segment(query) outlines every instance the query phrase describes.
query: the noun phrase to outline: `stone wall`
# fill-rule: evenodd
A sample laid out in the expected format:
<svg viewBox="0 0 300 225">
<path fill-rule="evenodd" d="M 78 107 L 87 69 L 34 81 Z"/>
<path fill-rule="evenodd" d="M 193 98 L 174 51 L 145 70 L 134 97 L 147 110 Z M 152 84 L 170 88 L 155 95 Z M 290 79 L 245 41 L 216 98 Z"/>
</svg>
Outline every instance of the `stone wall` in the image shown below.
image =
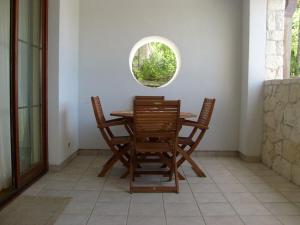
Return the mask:
<svg viewBox="0 0 300 225">
<path fill-rule="evenodd" d="M 268 0 L 267 24 L 267 29 L 266 52 L 266 80 L 275 79 L 283 79 L 283 73 L 284 51 L 284 26 L 285 0 Z"/>
<path fill-rule="evenodd" d="M 264 133 L 263 146 L 262 159 L 264 163 L 275 171 L 299 185 L 300 185 L 300 79 L 289 79 L 285 80 L 272 80 L 265 82 L 264 101 Z"/>
</svg>

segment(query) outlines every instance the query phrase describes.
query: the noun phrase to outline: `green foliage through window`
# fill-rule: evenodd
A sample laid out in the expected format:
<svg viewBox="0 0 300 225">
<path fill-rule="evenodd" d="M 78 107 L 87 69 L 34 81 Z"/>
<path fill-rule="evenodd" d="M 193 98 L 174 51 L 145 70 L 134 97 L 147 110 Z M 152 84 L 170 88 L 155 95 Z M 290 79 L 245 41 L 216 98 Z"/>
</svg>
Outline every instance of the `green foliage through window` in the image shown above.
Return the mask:
<svg viewBox="0 0 300 225">
<path fill-rule="evenodd" d="M 291 72 L 290 70 L 291 77 L 299 77 L 300 75 L 300 48 L 299 44 L 300 42 L 299 38 L 300 34 L 299 30 L 300 28 L 300 0 L 298 0 L 297 8 L 293 17 L 292 26 L 292 37 L 291 56 Z"/>
<path fill-rule="evenodd" d="M 132 69 L 133 73 L 137 80 L 145 86 L 152 87 L 159 87 L 165 84 L 171 80 L 175 73 L 177 68 L 176 56 L 171 48 L 164 44 L 159 42 L 151 42 L 144 45 L 137 50 L 133 59 L 132 65 Z"/>
</svg>

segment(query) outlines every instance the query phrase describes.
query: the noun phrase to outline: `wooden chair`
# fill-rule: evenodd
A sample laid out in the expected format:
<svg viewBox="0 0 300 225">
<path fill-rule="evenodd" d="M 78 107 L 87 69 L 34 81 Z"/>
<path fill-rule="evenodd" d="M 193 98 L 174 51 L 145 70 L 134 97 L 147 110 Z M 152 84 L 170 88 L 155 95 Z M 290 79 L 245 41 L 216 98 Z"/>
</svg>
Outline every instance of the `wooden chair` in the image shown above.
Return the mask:
<svg viewBox="0 0 300 225">
<path fill-rule="evenodd" d="M 98 96 L 96 97 L 91 97 L 92 103 L 97 125 L 105 141 L 109 147 L 113 154 L 105 164 L 104 164 L 102 169 L 98 176 L 101 177 L 105 176 L 110 169 L 119 161 L 121 161 L 123 165 L 127 168 L 127 172 L 121 177 L 126 177 L 129 173 L 129 151 L 131 140 L 131 136 L 115 136 L 112 132 L 110 128 L 114 126 L 125 126 L 126 131 L 130 132 L 126 119 L 119 119 L 107 120 L 105 119 L 100 100 Z"/>
<path fill-rule="evenodd" d="M 131 158 L 132 162 L 130 165 L 130 192 L 179 192 L 178 181 L 178 177 L 176 161 L 176 154 L 177 138 L 179 130 L 180 106 L 180 101 L 160 101 L 138 100 L 134 100 L 134 127 L 133 147 L 131 151 Z M 175 177 L 174 186 L 164 186 L 160 185 L 148 186 L 135 186 L 134 183 L 135 177 L 140 175 L 159 175 L 168 176 L 171 181 L 173 177 Z M 167 169 L 162 169 L 158 165 L 159 170 L 145 170 L 140 166 L 144 163 L 152 163 L 157 162 L 168 165 Z M 152 159 L 148 157 L 143 157 L 145 154 L 159 156 L 159 159 Z M 145 140 L 151 138 L 155 138 L 160 141 L 150 142 Z M 171 157 L 165 157 L 164 153 L 168 153 Z"/>
<path fill-rule="evenodd" d="M 192 168 L 196 174 L 200 177 L 205 177 L 204 173 L 194 161 L 191 157 L 191 154 L 195 151 L 197 147 L 200 143 L 209 127 L 209 125 L 212 115 L 216 99 L 211 99 L 205 98 L 200 114 L 197 121 L 183 120 L 180 126 L 186 126 L 193 127 L 192 131 L 188 137 L 178 137 L 178 154 L 182 156 L 180 158 L 177 162 L 178 169 L 186 160 L 191 164 Z M 179 179 L 184 179 L 181 175 Z"/>
<path fill-rule="evenodd" d="M 166 98 L 163 96 L 135 96 L 135 100 L 163 100 Z"/>
</svg>

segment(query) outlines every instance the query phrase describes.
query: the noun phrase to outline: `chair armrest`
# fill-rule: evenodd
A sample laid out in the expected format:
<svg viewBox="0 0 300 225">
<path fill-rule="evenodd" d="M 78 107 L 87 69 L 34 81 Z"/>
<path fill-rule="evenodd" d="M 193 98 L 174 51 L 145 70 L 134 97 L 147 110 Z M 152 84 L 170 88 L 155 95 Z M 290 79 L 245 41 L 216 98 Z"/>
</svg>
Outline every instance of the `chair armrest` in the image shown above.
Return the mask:
<svg viewBox="0 0 300 225">
<path fill-rule="evenodd" d="M 189 120 L 183 120 L 181 124 L 183 126 L 189 126 L 201 129 L 204 130 L 209 128 L 206 126 L 204 126 L 200 124 L 197 122 Z"/>
<path fill-rule="evenodd" d="M 116 126 L 127 125 L 127 120 L 123 118 L 118 118 L 120 119 L 114 119 L 106 121 L 102 126 L 98 126 L 100 127 L 104 127 L 102 128 L 107 127 Z"/>
</svg>

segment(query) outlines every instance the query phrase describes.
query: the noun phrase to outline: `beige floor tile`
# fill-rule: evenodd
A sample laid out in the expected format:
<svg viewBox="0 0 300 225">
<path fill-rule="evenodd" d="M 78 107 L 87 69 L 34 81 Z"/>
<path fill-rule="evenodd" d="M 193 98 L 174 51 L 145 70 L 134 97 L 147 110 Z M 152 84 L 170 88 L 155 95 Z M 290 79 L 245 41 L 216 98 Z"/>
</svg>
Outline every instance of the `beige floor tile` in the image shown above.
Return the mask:
<svg viewBox="0 0 300 225">
<path fill-rule="evenodd" d="M 165 217 L 161 216 L 162 217 L 158 217 L 154 215 L 152 216 L 129 216 L 128 219 L 127 225 L 166 225 L 166 222 Z"/>
<path fill-rule="evenodd" d="M 277 176 L 277 173 L 269 169 L 263 169 L 261 170 L 253 171 L 254 173 L 255 174 L 260 177 L 264 177 Z"/>
<path fill-rule="evenodd" d="M 289 183 L 289 180 L 281 176 L 277 175 L 273 176 L 269 176 L 263 177 L 263 180 L 267 183 L 272 184 L 276 185 L 274 184 Z"/>
<path fill-rule="evenodd" d="M 206 223 L 206 225 L 244 225 L 240 218 L 237 216 L 208 216 L 204 218 Z"/>
<path fill-rule="evenodd" d="M 237 212 L 239 215 L 244 216 L 254 216 L 267 215 L 271 215 L 271 213 L 260 203 L 232 203 L 232 204 L 234 208 Z"/>
<path fill-rule="evenodd" d="M 126 225 L 127 217 L 128 216 L 100 216 L 92 215 L 89 220 L 87 225 Z"/>
<path fill-rule="evenodd" d="M 283 194 L 289 201 L 297 203 L 300 203 L 300 192 L 294 192 L 288 191 L 290 192 L 282 192 L 282 196 Z"/>
<path fill-rule="evenodd" d="M 163 199 L 165 203 L 194 203 L 195 201 L 194 197 L 192 193 L 163 193 Z"/>
<path fill-rule="evenodd" d="M 57 173 L 53 174 L 53 177 L 52 175 L 51 180 L 63 181 L 68 182 L 75 182 L 79 181 L 80 177 L 81 179 L 81 174 L 75 174 L 71 173 L 61 172 L 62 173 Z"/>
<path fill-rule="evenodd" d="M 42 189 L 41 191 L 37 193 L 37 196 L 55 197 L 70 197 L 70 190 L 54 190 L 46 189 Z"/>
<path fill-rule="evenodd" d="M 165 211 L 167 216 L 200 216 L 200 212 L 199 209 L 195 203 L 165 203 L 164 205 Z"/>
<path fill-rule="evenodd" d="M 187 179 L 188 183 L 193 184 L 204 183 L 208 184 L 210 183 L 214 183 L 214 181 L 209 177 L 187 177 Z"/>
<path fill-rule="evenodd" d="M 50 190 L 72 190 L 74 187 L 76 183 L 76 182 L 63 181 L 51 180 L 52 181 L 48 181 L 45 187 Z"/>
<path fill-rule="evenodd" d="M 237 178 L 241 184 L 252 184 L 250 183 L 254 184 L 265 183 L 264 180 L 257 176 L 253 175 L 251 176 L 238 176 Z"/>
<path fill-rule="evenodd" d="M 224 193 L 225 197 L 227 198 L 229 202 L 234 203 L 259 203 L 259 202 L 251 193 L 247 192 L 243 193 Z"/>
<path fill-rule="evenodd" d="M 127 181 L 120 181 L 116 182 L 106 182 L 104 185 L 103 190 L 106 191 L 118 191 L 125 192 L 123 191 L 128 192 L 129 190 L 129 182 Z"/>
<path fill-rule="evenodd" d="M 285 203 L 289 201 L 282 195 L 283 194 L 278 193 L 254 193 L 254 194 L 259 201 L 265 203 Z"/>
<path fill-rule="evenodd" d="M 247 188 L 249 192 L 253 193 L 257 193 L 264 192 L 264 193 L 269 192 L 276 192 L 276 190 L 267 184 L 261 183 L 250 183 L 246 185 L 245 184 L 246 190 Z"/>
<path fill-rule="evenodd" d="M 88 216 L 84 215 L 65 214 L 62 214 L 57 220 L 54 225 L 86 225 L 88 218 Z"/>
<path fill-rule="evenodd" d="M 220 192 L 220 191 L 217 186 L 218 185 L 212 184 L 205 184 L 199 183 L 201 184 L 190 184 L 192 191 L 195 193 L 203 192 L 208 193 L 216 193 Z"/>
<path fill-rule="evenodd" d="M 234 210 L 231 206 L 230 204 L 226 203 L 207 203 L 205 204 L 199 204 L 200 209 L 203 215 L 206 216 L 233 216 L 236 214 Z"/>
<path fill-rule="evenodd" d="M 131 196 L 131 202 L 134 203 L 161 203 L 163 200 L 162 193 L 133 193 Z"/>
<path fill-rule="evenodd" d="M 82 191 L 74 190 L 69 193 L 69 195 L 73 198 L 71 199 L 75 201 L 86 202 L 96 202 L 100 194 L 100 192 L 96 191 Z"/>
<path fill-rule="evenodd" d="M 226 169 L 214 169 L 216 168 L 208 170 L 207 170 L 209 175 L 214 179 L 214 177 L 226 176 L 230 176 L 232 175 L 230 171 Z"/>
<path fill-rule="evenodd" d="M 246 225 L 281 225 L 280 221 L 276 218 L 273 216 L 243 216 L 241 217 L 245 224 Z"/>
<path fill-rule="evenodd" d="M 99 181 L 95 179 L 96 180 L 91 181 L 81 180 L 79 180 L 79 182 L 75 184 L 74 189 L 75 190 L 81 190 L 85 191 L 83 190 L 90 191 L 101 191 L 103 188 L 104 183 L 103 181 Z"/>
<path fill-rule="evenodd" d="M 279 216 L 278 218 L 282 223 L 284 225 L 299 225 L 300 223 L 300 216 Z"/>
<path fill-rule="evenodd" d="M 160 217 L 164 215 L 163 203 L 131 203 L 130 206 L 129 215 L 132 216 L 156 216 Z"/>
<path fill-rule="evenodd" d="M 280 182 L 282 183 L 269 184 L 275 189 L 280 192 L 300 192 L 300 187 L 292 183 L 288 182 Z"/>
<path fill-rule="evenodd" d="M 77 214 L 90 215 L 95 205 L 95 203 L 93 202 L 85 202 L 75 201 L 71 201 L 66 207 L 63 213 L 66 214 Z"/>
<path fill-rule="evenodd" d="M 179 192 L 182 193 L 191 193 L 192 192 L 189 184 L 185 183 L 180 183 L 179 186 Z"/>
<path fill-rule="evenodd" d="M 193 217 L 182 217 L 184 216 L 178 217 L 168 217 L 167 215 L 167 225 L 205 225 L 205 223 L 202 217 L 201 216 Z"/>
<path fill-rule="evenodd" d="M 111 202 L 107 203 L 109 202 L 100 202 L 96 203 L 93 213 L 93 215 L 105 215 L 103 216 L 118 215 L 122 216 L 128 214 L 129 203 L 125 203 Z"/>
<path fill-rule="evenodd" d="M 222 193 L 195 193 L 195 198 L 198 203 L 226 203 L 227 201 Z"/>
<path fill-rule="evenodd" d="M 222 185 L 220 184 L 239 184 L 239 182 L 234 176 L 230 175 L 228 176 L 217 176 L 212 179 L 216 182 L 215 183 Z"/>
<path fill-rule="evenodd" d="M 278 216 L 278 215 L 287 216 L 296 215 L 300 215 L 300 209 L 298 207 L 291 203 L 265 203 L 264 205 L 273 215 Z"/>
<path fill-rule="evenodd" d="M 99 197 L 98 201 L 101 202 L 124 202 L 129 203 L 131 199 L 131 195 L 129 193 L 125 192 L 102 192 Z"/>
<path fill-rule="evenodd" d="M 224 193 L 233 193 L 248 192 L 248 190 L 241 184 L 235 183 L 237 184 L 218 184 L 220 190 Z"/>
</svg>

